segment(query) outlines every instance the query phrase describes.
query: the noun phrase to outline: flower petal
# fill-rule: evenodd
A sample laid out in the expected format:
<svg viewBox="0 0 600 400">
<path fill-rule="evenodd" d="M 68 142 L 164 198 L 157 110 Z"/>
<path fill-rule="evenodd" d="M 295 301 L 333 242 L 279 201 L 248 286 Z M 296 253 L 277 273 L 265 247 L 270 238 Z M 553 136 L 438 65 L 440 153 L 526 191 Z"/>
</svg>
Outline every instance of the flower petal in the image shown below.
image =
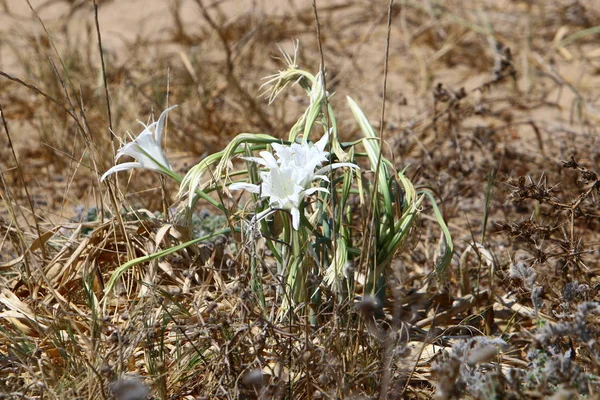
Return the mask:
<svg viewBox="0 0 600 400">
<path fill-rule="evenodd" d="M 289 154 L 290 146 L 288 146 L 278 143 L 271 143 L 271 145 L 273 149 L 279 158 L 283 158 L 287 155 Z"/>
<path fill-rule="evenodd" d="M 292 217 L 292 225 L 294 230 L 298 230 L 299 229 L 300 221 L 300 213 L 298 208 L 293 208 L 290 210 Z"/>
<path fill-rule="evenodd" d="M 312 178 L 313 181 L 318 180 L 323 180 L 327 182 L 330 182 L 329 178 L 325 175 L 316 175 L 312 176 Z"/>
<path fill-rule="evenodd" d="M 256 157 L 241 157 L 241 159 L 248 161 L 250 161 L 256 163 L 260 165 L 267 166 L 267 163 L 262 158 Z"/>
<path fill-rule="evenodd" d="M 313 187 L 315 188 L 310 188 L 308 189 L 304 192 L 306 196 L 310 195 L 317 192 L 321 192 L 329 194 L 330 193 L 328 189 L 321 187 Z"/>
<path fill-rule="evenodd" d="M 127 170 L 135 168 L 143 168 L 142 164 L 138 162 L 125 162 L 127 163 L 122 163 L 114 166 L 105 172 L 102 176 L 100 180 L 101 182 L 105 180 L 108 176 L 116 172 Z"/>
<path fill-rule="evenodd" d="M 359 169 L 361 168 L 357 165 L 353 163 L 346 162 L 342 162 L 340 163 L 334 163 L 330 165 L 331 169 L 334 169 L 342 167 L 347 167 L 355 169 Z"/>
<path fill-rule="evenodd" d="M 321 168 L 314 173 L 316 175 L 322 175 L 328 172 L 333 169 L 344 167 L 347 167 L 355 169 L 359 169 L 361 168 L 357 165 L 352 163 L 345 162 L 341 162 L 343 163 L 334 163 Z"/>
<path fill-rule="evenodd" d="M 252 219 L 253 222 L 258 222 L 267 217 L 271 214 L 277 211 L 268 207 L 267 209 L 255 215 Z"/>
<path fill-rule="evenodd" d="M 329 136 L 329 132 L 326 132 L 322 137 L 315 145 L 316 148 L 320 150 L 319 151 L 323 152 L 328 142 Z"/>
<path fill-rule="evenodd" d="M 169 163 L 164 154 L 161 144 L 153 139 L 151 131 L 149 129 L 138 136 L 135 143 L 136 143 L 138 152 L 141 156 L 134 157 L 145 166 L 143 167 L 158 170 L 163 168 L 171 169 Z"/>
<path fill-rule="evenodd" d="M 177 105 L 175 105 L 163 111 L 160 116 L 156 126 L 155 134 L 155 138 L 156 142 L 160 145 L 162 142 L 162 132 L 164 128 L 166 118 L 169 111 L 177 107 Z"/>
<path fill-rule="evenodd" d="M 269 168 L 277 168 L 278 166 L 277 160 L 274 157 L 270 152 L 265 151 L 261 151 L 260 154 L 265 162 L 265 164 L 263 164 Z"/>
<path fill-rule="evenodd" d="M 233 191 L 241 190 L 245 190 L 251 193 L 256 193 L 257 195 L 260 191 L 260 187 L 257 185 L 241 182 L 236 182 L 228 186 L 229 190 L 235 190 Z"/>
</svg>

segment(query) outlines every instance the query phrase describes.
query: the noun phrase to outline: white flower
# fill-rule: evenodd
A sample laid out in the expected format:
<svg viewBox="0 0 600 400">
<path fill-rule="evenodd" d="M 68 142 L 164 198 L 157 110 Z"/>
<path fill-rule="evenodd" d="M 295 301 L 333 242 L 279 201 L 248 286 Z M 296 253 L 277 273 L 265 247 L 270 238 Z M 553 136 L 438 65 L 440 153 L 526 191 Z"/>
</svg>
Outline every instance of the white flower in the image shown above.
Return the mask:
<svg viewBox="0 0 600 400">
<path fill-rule="evenodd" d="M 289 211 L 292 216 L 292 225 L 295 230 L 299 230 L 300 220 L 300 207 L 304 198 L 318 191 L 329 193 L 328 189 L 321 187 L 310 187 L 315 180 L 330 180 L 323 174 L 332 169 L 342 167 L 359 168 L 355 164 L 347 163 L 335 163 L 315 171 L 319 167 L 326 161 L 328 153 L 324 150 L 328 138 L 327 134 L 315 144 L 306 143 L 302 144 L 294 143 L 289 146 L 278 144 L 272 144 L 277 160 L 271 153 L 264 151 L 260 153 L 261 157 L 247 157 L 245 159 L 267 167 L 266 171 L 261 171 L 260 176 L 262 181 L 260 185 L 245 183 L 234 183 L 229 186 L 229 190 L 244 190 L 257 194 L 264 198 L 268 198 L 271 209 L 266 210 L 255 217 L 257 221 L 270 213 L 272 209 L 283 209 Z"/>
<path fill-rule="evenodd" d="M 276 143 L 271 145 L 275 152 L 277 159 L 270 153 L 266 151 L 259 153 L 263 158 L 253 157 L 245 157 L 244 159 L 255 162 L 268 168 L 288 167 L 293 167 L 303 171 L 303 175 L 306 179 L 311 178 L 316 167 L 320 167 L 323 163 L 327 161 L 328 153 L 325 149 L 329 135 L 325 134 L 316 144 L 308 143 L 298 144 L 300 143 L 293 143 L 289 146 Z M 298 182 L 303 187 L 314 179 L 310 179 L 306 181 Z"/>
<path fill-rule="evenodd" d="M 107 176 L 113 173 L 134 168 L 143 168 L 152 170 L 167 174 L 173 171 L 164 153 L 162 146 L 162 133 L 168 112 L 178 106 L 173 106 L 163 111 L 158 120 L 147 126 L 142 123 L 145 129 L 131 142 L 123 145 L 118 151 L 114 161 L 117 161 L 122 155 L 127 155 L 135 159 L 135 162 L 128 162 L 116 165 L 105 172 L 101 177 L 101 181 L 105 180 Z"/>
<path fill-rule="evenodd" d="M 273 144 L 272 146 L 278 156 L 281 165 L 287 165 L 296 167 L 304 170 L 307 175 L 312 174 L 316 167 L 320 167 L 323 163 L 327 161 L 328 153 L 325 149 L 328 139 L 329 134 L 325 134 L 316 144 L 308 143 L 301 144 L 295 143 L 291 144 L 291 146 L 286 146 L 279 144 Z"/>
</svg>

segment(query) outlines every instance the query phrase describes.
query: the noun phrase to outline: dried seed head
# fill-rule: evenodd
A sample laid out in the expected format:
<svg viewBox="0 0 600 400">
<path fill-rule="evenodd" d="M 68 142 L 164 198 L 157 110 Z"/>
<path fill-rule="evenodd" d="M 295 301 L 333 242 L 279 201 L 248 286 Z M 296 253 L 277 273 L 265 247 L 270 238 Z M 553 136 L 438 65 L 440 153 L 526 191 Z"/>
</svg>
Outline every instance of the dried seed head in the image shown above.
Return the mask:
<svg viewBox="0 0 600 400">
<path fill-rule="evenodd" d="M 124 375 L 123 377 L 109 385 L 110 391 L 116 400 L 146 400 L 150 394 L 149 387 L 138 376 L 132 375 Z"/>
<path fill-rule="evenodd" d="M 380 306 L 379 301 L 376 297 L 369 295 L 365 295 L 361 301 L 355 304 L 355 309 L 360 312 L 368 316 L 373 315 L 379 310 Z"/>
<path fill-rule="evenodd" d="M 493 345 L 483 345 L 485 346 L 478 347 L 471 350 L 468 357 L 468 362 L 472 364 L 479 364 L 488 362 L 493 360 L 497 356 L 498 352 L 498 348 Z"/>
<path fill-rule="evenodd" d="M 257 368 L 248 372 L 244 377 L 243 381 L 244 385 L 251 387 L 257 390 L 261 389 L 264 385 L 264 378 L 262 370 Z"/>
</svg>

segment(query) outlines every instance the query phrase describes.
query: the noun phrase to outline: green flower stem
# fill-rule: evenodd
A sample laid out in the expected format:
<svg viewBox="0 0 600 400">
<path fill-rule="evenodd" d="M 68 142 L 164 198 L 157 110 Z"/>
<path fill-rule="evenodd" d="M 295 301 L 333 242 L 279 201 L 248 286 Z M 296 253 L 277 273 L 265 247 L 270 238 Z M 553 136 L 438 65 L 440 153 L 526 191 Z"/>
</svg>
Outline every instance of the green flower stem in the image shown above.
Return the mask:
<svg viewBox="0 0 600 400">
<path fill-rule="evenodd" d="M 262 283 L 262 278 L 261 269 L 258 261 L 256 255 L 251 255 L 250 267 L 251 279 L 251 286 L 252 290 L 258 298 L 258 299 L 263 310 L 266 306 Z"/>
<path fill-rule="evenodd" d="M 196 188 L 195 191 L 196 195 L 205 200 L 217 208 L 222 212 L 227 213 L 227 211 L 223 205 L 216 200 L 209 196 L 206 192 Z M 163 173 L 176 181 L 181 184 L 183 180 L 183 177 L 174 171 L 170 169 L 163 169 Z"/>
<path fill-rule="evenodd" d="M 173 247 L 154 253 L 144 256 L 136 258 L 127 262 L 116 269 L 112 274 L 104 289 L 104 295 L 105 293 L 104 301 L 106 306 L 107 295 L 113 290 L 115 284 L 122 274 L 130 268 L 141 263 L 150 261 L 167 256 L 190 246 L 207 240 L 216 236 L 228 234 L 232 232 L 230 228 L 226 228 L 207 235 L 185 242 Z"/>
</svg>

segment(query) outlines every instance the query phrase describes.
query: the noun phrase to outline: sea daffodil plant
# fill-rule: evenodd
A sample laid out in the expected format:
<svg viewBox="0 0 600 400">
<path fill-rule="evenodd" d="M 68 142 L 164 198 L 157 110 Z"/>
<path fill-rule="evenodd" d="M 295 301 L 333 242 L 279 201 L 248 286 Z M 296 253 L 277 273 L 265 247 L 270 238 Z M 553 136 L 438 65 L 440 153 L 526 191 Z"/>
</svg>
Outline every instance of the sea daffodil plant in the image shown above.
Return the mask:
<svg viewBox="0 0 600 400">
<path fill-rule="evenodd" d="M 288 68 L 270 77 L 266 94 L 271 102 L 287 86 L 297 84 L 305 90 L 311 102 L 291 129 L 286 140 L 262 133 L 240 133 L 223 150 L 205 157 L 182 178 L 173 171 L 161 147 L 162 133 L 168 109 L 161 114 L 159 121 L 151 124 L 132 142 L 123 146 L 117 154 L 117 159 L 124 155 L 132 156 L 136 161 L 116 165 L 105 173 L 102 179 L 115 172 L 135 168 L 153 169 L 175 179 L 180 183 L 179 197 L 188 196 L 187 209 L 191 210 L 200 198 L 209 202 L 228 215 L 228 227 L 218 232 L 248 232 L 238 227 L 246 209 L 256 208 L 253 218 L 262 240 L 253 235 L 246 236 L 246 243 L 241 243 L 242 235 L 236 235 L 240 259 L 249 250 L 251 286 L 263 305 L 262 288 L 264 275 L 282 277 L 279 293 L 280 310 L 293 310 L 297 305 L 320 301 L 321 295 L 333 292 L 344 298 L 343 304 L 351 304 L 359 281 L 365 295 L 385 296 L 386 281 L 385 270 L 412 232 L 414 223 L 424 201 L 429 198 L 437 221 L 443 233 L 442 249 L 443 254 L 435 268 L 441 280 L 453 254 L 452 238 L 431 192 L 414 186 L 408 177 L 384 156 L 380 137 L 356 102 L 348 97 L 348 104 L 364 138 L 343 144 L 338 138 L 338 127 L 330 99 L 333 95 L 325 91 L 323 71 L 314 75 L 297 67 L 295 57 L 284 55 Z M 253 194 L 250 203 L 238 198 L 233 208 L 226 207 L 210 195 L 211 190 L 219 193 L 219 201 L 239 189 Z M 292 219 L 282 218 L 283 226 L 266 224 L 265 217 L 279 210 L 288 211 Z M 265 270 L 274 266 L 257 261 L 266 246 L 275 259 L 277 271 Z M 203 240 L 199 238 L 157 253 L 156 257 L 163 256 Z M 233 170 L 235 158 L 247 161 L 245 169 Z M 119 277 L 115 272 L 107 287 L 112 288 Z M 359 169 L 356 163 L 361 156 L 366 168 Z M 320 139 L 313 143 L 309 137 L 322 132 Z M 356 218 L 358 206 L 362 215 L 369 218 Z M 322 291 L 325 284 L 333 290 Z M 357 263 L 361 268 L 348 267 Z M 128 262 L 127 269 L 136 263 Z"/>
</svg>

